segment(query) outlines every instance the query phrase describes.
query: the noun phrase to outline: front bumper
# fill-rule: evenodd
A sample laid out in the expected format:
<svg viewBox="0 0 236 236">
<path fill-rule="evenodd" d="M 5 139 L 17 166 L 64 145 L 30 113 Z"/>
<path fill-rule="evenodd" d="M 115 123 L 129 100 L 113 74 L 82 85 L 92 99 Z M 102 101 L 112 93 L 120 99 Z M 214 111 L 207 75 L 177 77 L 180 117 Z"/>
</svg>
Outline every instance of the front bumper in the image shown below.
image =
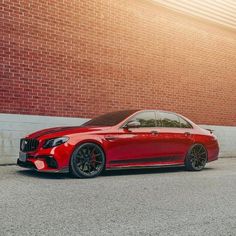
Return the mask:
<svg viewBox="0 0 236 236">
<path fill-rule="evenodd" d="M 19 166 L 35 170 L 41 172 L 54 172 L 59 173 L 57 172 L 64 173 L 69 172 L 69 163 L 71 154 L 73 151 L 73 146 L 70 145 L 66 143 L 55 147 L 45 149 L 39 146 L 35 151 L 23 152 L 21 150 L 17 163 Z M 23 153 L 23 158 L 22 156 Z"/>
<path fill-rule="evenodd" d="M 21 160 L 17 159 L 17 164 L 18 166 L 26 168 L 40 172 L 57 173 L 67 173 L 69 172 L 69 168 L 67 167 L 60 169 L 52 168 L 48 167 L 46 161 L 45 162 L 42 160 L 37 160 L 33 161 L 28 159 L 27 160 L 26 162 L 22 162 Z M 43 167 L 43 168 L 40 168 L 40 165 Z M 44 163 L 44 167 L 42 164 L 42 163 Z M 40 164 L 38 164 L 39 162 Z"/>
</svg>

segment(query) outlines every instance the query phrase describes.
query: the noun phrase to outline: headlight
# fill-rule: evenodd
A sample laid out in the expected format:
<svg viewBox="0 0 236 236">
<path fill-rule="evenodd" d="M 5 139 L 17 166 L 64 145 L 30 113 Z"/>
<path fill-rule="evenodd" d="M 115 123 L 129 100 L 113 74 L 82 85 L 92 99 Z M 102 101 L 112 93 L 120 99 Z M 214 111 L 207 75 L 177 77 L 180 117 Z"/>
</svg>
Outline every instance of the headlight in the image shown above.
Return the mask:
<svg viewBox="0 0 236 236">
<path fill-rule="evenodd" d="M 57 146 L 64 143 L 68 141 L 70 139 L 67 137 L 57 137 L 59 138 L 50 139 L 46 140 L 43 146 L 43 148 L 50 148 L 56 146 Z"/>
</svg>

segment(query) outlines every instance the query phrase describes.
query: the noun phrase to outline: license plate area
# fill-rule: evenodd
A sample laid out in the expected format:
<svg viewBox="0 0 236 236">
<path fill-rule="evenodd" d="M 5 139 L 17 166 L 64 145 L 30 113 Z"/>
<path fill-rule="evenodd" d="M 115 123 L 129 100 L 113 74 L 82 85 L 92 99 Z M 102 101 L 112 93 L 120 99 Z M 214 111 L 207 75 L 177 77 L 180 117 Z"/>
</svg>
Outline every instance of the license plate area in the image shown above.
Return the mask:
<svg viewBox="0 0 236 236">
<path fill-rule="evenodd" d="M 27 158 L 27 154 L 23 152 L 19 152 L 19 160 L 23 162 L 26 162 Z"/>
</svg>

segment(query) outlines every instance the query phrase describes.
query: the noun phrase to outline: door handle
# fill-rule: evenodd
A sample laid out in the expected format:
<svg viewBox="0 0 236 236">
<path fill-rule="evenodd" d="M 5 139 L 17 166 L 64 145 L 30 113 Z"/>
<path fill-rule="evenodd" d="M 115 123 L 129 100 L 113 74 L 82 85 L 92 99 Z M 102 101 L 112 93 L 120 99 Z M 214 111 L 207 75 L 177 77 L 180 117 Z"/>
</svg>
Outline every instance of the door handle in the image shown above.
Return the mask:
<svg viewBox="0 0 236 236">
<path fill-rule="evenodd" d="M 185 134 L 184 132 L 185 136 L 190 136 L 192 134 L 189 132 L 185 132 Z"/>
<path fill-rule="evenodd" d="M 150 132 L 150 133 L 154 135 L 158 135 L 159 132 L 154 130 Z"/>
<path fill-rule="evenodd" d="M 118 139 L 118 137 L 112 136 L 108 136 L 104 138 L 108 141 L 110 141 Z"/>
</svg>

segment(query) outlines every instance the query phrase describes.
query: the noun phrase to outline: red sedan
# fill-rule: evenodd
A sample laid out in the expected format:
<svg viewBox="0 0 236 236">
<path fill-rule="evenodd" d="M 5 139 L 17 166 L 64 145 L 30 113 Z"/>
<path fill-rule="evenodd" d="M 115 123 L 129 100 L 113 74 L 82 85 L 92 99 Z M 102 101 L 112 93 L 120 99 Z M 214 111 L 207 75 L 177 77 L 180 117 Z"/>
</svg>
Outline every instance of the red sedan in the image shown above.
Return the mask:
<svg viewBox="0 0 236 236">
<path fill-rule="evenodd" d="M 97 176 L 105 169 L 150 167 L 177 166 L 185 166 L 187 170 L 193 170 L 198 171 L 203 169 L 207 162 L 213 161 L 218 159 L 219 148 L 216 136 L 210 131 L 203 129 L 188 119 L 181 115 L 172 112 L 153 110 L 126 110 L 106 114 L 93 119 L 82 125 L 77 127 L 61 127 L 42 130 L 29 135 L 21 140 L 19 157 L 17 161 L 18 165 L 23 167 L 32 168 L 41 172 L 71 172 L 74 176 L 83 178 Z"/>
</svg>

